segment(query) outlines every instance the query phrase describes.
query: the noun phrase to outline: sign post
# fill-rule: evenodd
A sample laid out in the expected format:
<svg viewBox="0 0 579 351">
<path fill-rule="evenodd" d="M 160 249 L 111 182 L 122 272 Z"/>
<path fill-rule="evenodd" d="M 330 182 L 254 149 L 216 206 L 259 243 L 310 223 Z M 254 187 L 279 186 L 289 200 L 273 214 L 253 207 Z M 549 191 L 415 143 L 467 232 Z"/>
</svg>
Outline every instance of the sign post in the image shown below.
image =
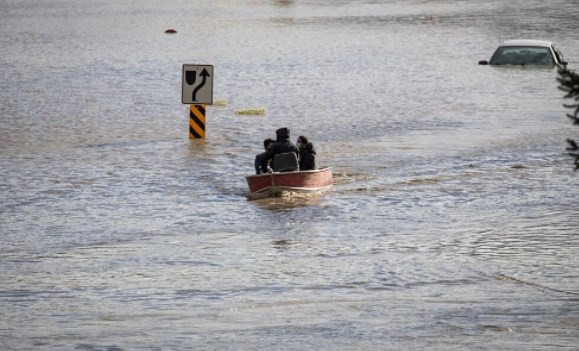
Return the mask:
<svg viewBox="0 0 579 351">
<path fill-rule="evenodd" d="M 190 105 L 189 139 L 205 138 L 205 129 L 206 105 L 211 105 L 213 102 L 213 65 L 204 65 L 184 64 L 182 75 L 182 103 Z"/>
<path fill-rule="evenodd" d="M 190 117 L 189 122 L 189 139 L 205 139 L 206 110 L 206 105 L 202 104 L 191 104 L 189 114 Z"/>
</svg>

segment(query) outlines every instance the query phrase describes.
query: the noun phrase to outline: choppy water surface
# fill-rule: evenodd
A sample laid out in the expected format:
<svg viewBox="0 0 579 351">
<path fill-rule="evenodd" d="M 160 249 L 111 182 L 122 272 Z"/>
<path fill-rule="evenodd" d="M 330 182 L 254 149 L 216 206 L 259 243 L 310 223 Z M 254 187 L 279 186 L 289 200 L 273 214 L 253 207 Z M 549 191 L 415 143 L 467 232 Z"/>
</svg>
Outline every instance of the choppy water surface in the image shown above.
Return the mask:
<svg viewBox="0 0 579 351">
<path fill-rule="evenodd" d="M 553 69 L 478 67 L 477 61 L 489 58 L 499 41 L 516 37 L 555 40 L 575 70 L 579 61 L 579 8 L 576 1 L 184 1 L 93 2 L 0 0 L 0 347 L 4 350 L 185 350 L 413 350 L 575 350 L 579 342 L 578 176 L 564 152 L 565 138 L 578 135 L 565 116 Z M 337 184 L 332 192 L 318 199 L 247 201 L 245 180 L 262 140 L 283 125 L 312 139 L 320 152 L 320 163 L 334 167 Z M 228 100 L 226 107 L 208 109 L 207 140 L 190 142 L 187 138 L 188 112 L 181 102 L 181 65 L 187 63 L 215 65 L 214 97 Z M 238 116 L 233 110 L 252 107 L 267 108 L 267 116 Z M 166 28 L 176 28 L 178 35 L 164 35 Z"/>
</svg>

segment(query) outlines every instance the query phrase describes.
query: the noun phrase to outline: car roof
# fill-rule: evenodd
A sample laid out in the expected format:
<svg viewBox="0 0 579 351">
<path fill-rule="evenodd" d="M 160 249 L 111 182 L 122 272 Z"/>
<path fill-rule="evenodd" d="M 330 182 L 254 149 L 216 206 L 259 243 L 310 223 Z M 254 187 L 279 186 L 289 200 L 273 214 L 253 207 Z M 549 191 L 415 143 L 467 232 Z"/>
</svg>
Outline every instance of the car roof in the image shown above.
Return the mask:
<svg viewBox="0 0 579 351">
<path fill-rule="evenodd" d="M 550 47 L 552 43 L 550 41 L 534 40 L 518 39 L 520 40 L 511 40 L 503 41 L 500 46 L 525 46 L 544 47 Z"/>
</svg>

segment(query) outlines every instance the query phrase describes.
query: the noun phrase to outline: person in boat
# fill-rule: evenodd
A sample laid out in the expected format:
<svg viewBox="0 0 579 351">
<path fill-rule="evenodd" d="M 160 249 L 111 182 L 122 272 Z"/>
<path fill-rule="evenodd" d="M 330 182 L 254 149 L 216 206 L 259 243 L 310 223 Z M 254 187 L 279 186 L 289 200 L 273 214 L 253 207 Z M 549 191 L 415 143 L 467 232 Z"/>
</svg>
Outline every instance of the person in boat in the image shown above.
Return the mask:
<svg viewBox="0 0 579 351">
<path fill-rule="evenodd" d="M 266 152 L 261 161 L 261 168 L 264 173 L 268 171 L 268 162 L 272 161 L 272 168 L 273 166 L 273 159 L 275 155 L 284 153 L 295 152 L 298 158 L 299 156 L 299 151 L 295 145 L 290 141 L 290 130 L 287 128 L 280 128 L 276 130 L 276 140 Z"/>
<path fill-rule="evenodd" d="M 312 170 L 316 169 L 315 159 L 316 157 L 316 151 L 312 143 L 308 139 L 307 137 L 303 136 L 299 136 L 297 140 L 297 145 L 299 152 L 299 167 L 300 171 L 308 170 Z"/>
<path fill-rule="evenodd" d="M 254 165 L 256 173 L 256 174 L 260 174 L 263 173 L 261 166 L 263 158 L 264 158 L 266 153 L 271 147 L 275 141 L 270 138 L 268 138 L 263 141 L 264 150 L 266 150 L 264 152 L 257 155 L 256 156 L 254 161 Z"/>
</svg>

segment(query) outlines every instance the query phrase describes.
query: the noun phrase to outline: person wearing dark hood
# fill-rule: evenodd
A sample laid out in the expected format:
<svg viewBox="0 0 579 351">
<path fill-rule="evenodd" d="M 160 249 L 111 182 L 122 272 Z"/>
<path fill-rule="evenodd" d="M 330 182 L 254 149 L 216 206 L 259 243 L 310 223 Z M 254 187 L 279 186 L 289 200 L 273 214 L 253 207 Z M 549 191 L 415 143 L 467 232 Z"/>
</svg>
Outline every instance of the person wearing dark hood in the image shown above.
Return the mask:
<svg viewBox="0 0 579 351">
<path fill-rule="evenodd" d="M 303 136 L 299 136 L 297 140 L 297 145 L 299 152 L 299 165 L 300 171 L 308 170 L 312 170 L 316 169 L 315 159 L 316 155 L 315 149 L 312 143 L 308 139 L 307 137 Z"/>
<path fill-rule="evenodd" d="M 299 158 L 299 151 L 295 145 L 290 141 L 290 130 L 287 128 L 281 128 L 276 130 L 276 142 L 271 145 L 271 146 L 265 153 L 261 160 L 261 168 L 264 173 L 268 171 L 267 166 L 269 161 L 273 159 L 275 155 L 284 153 L 295 152 Z M 272 162 L 272 168 L 273 166 L 273 160 Z"/>
</svg>

